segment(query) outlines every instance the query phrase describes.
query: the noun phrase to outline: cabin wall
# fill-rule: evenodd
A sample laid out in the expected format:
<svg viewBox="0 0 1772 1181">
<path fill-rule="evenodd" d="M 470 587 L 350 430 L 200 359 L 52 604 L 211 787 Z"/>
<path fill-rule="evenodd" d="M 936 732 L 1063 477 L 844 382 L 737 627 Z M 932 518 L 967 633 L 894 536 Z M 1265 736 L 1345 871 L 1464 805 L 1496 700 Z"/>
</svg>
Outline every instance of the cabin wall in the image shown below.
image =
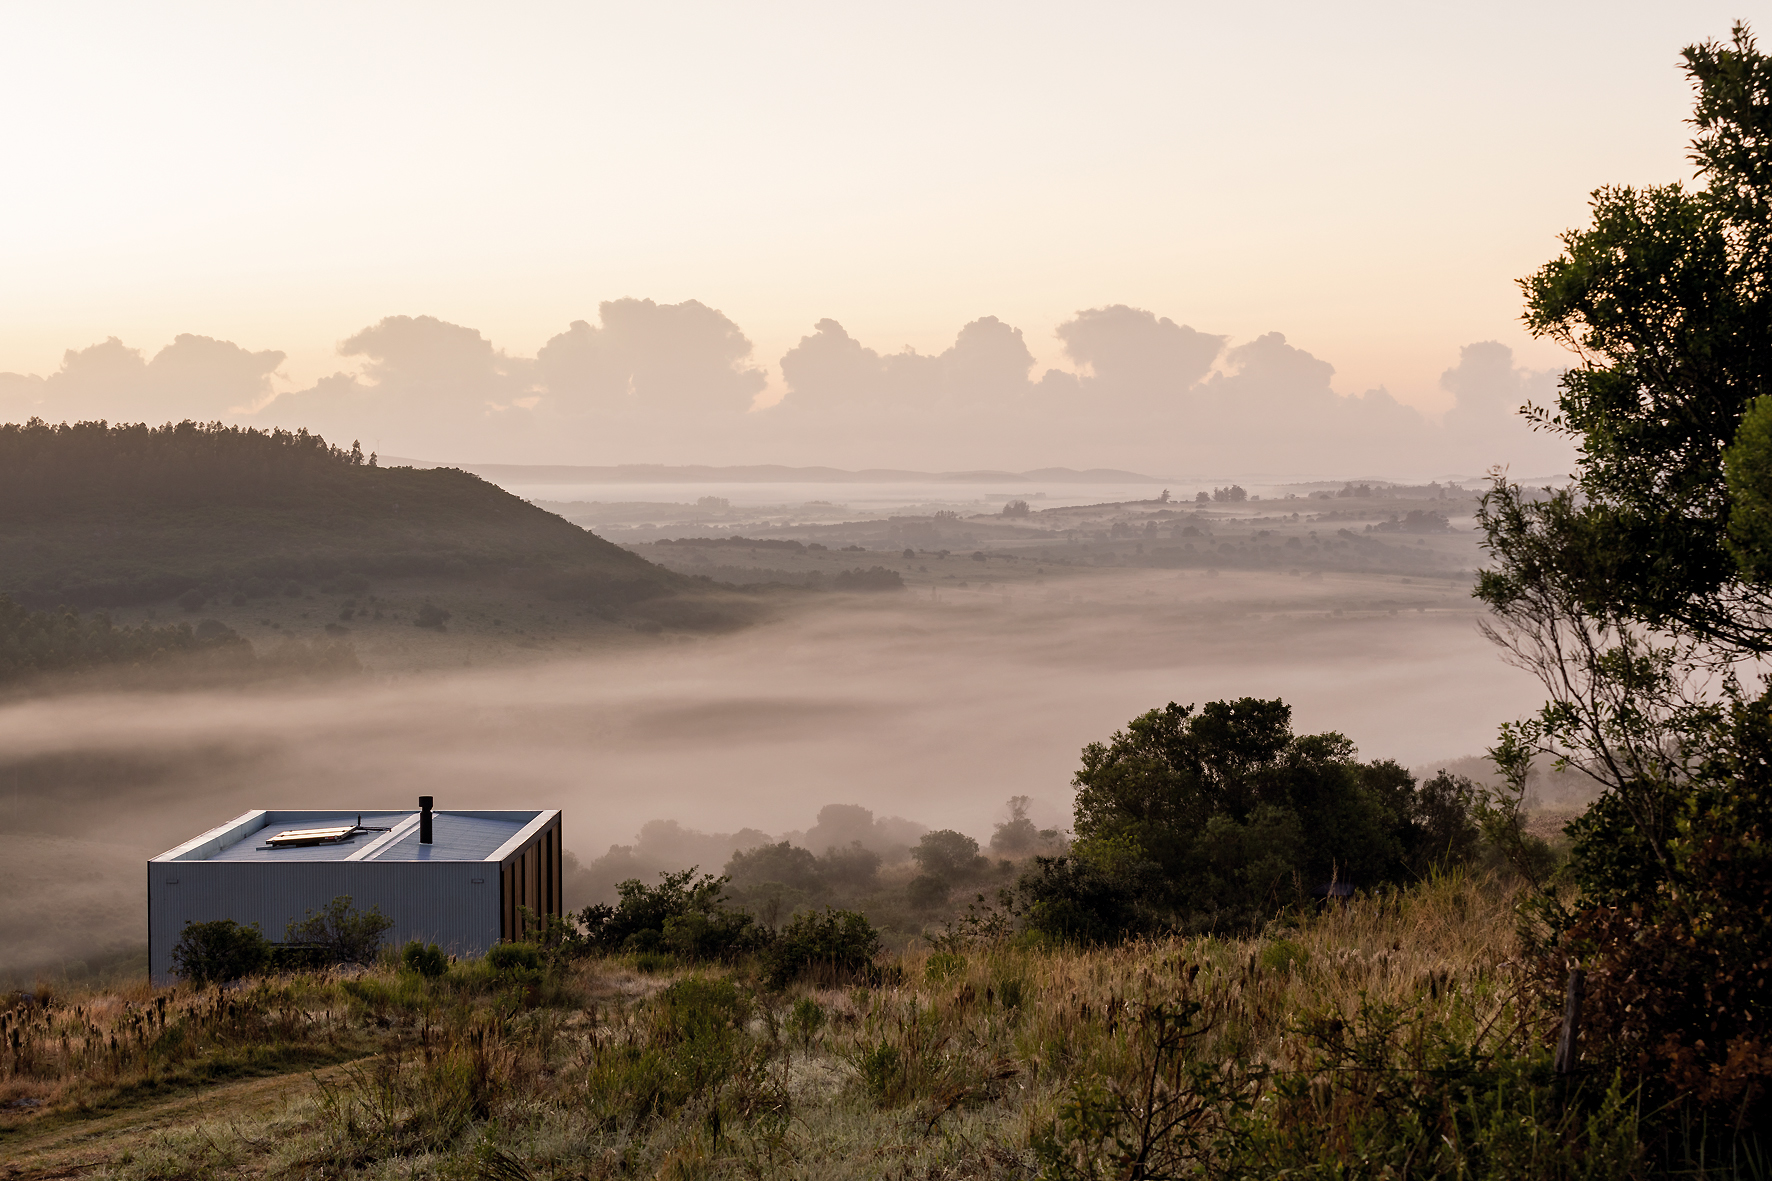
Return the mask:
<svg viewBox="0 0 1772 1181">
<path fill-rule="evenodd" d="M 374 907 L 395 922 L 384 941 L 398 946 L 412 939 L 437 944 L 447 953 L 466 958 L 484 954 L 501 936 L 499 864 L 490 862 L 360 862 L 326 861 L 297 863 L 156 861 L 148 863 L 150 972 L 156 985 L 171 982 L 171 953 L 187 922 L 232 919 L 244 925 L 255 923 L 272 942 L 283 942 L 288 925 L 322 909 L 338 896 L 348 895 L 359 912 Z"/>
<path fill-rule="evenodd" d="M 560 814 L 556 812 L 549 823 L 518 849 L 508 854 L 500 864 L 500 938 L 513 941 L 523 937 L 521 912 L 525 908 L 539 918 L 550 916 L 564 917 L 562 855 L 562 830 Z"/>
</svg>

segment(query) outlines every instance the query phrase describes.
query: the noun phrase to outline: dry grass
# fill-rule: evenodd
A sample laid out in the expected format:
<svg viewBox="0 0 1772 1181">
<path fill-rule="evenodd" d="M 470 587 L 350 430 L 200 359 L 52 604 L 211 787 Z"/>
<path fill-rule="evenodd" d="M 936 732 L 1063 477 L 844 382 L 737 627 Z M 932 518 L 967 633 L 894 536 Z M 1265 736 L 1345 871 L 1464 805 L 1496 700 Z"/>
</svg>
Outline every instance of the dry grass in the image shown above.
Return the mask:
<svg viewBox="0 0 1772 1181">
<path fill-rule="evenodd" d="M 759 991 L 746 970 L 644 974 L 617 960 L 572 964 L 546 982 L 496 978 L 471 967 L 434 984 L 384 971 L 353 982 L 303 976 L 237 992 L 172 993 L 164 1027 L 148 991 L 60 997 L 47 1014 L 19 1018 L 25 1052 L 7 1058 L 0 1103 L 35 1097 L 38 1108 L 0 1108 L 0 1156 L 29 1163 L 47 1132 L 105 1103 L 149 1101 L 152 1080 L 219 1072 L 290 1069 L 293 1045 L 358 1059 L 307 1092 L 293 1081 L 286 1110 L 252 1110 L 115 1145 L 88 1175 L 127 1178 L 185 1176 L 776 1177 L 1028 1177 L 1038 1170 L 1033 1146 L 1072 1089 L 1091 1078 L 1122 1078 L 1139 1067 L 1143 1005 L 1188 999 L 1210 1020 L 1191 1053 L 1198 1060 L 1295 1071 L 1308 1057 L 1299 1029 L 1312 1016 L 1355 1020 L 1364 1002 L 1409 1006 L 1441 1026 L 1491 1040 L 1532 1037 L 1507 958 L 1515 920 L 1507 890 L 1493 881 L 1448 877 L 1384 899 L 1361 899 L 1248 940 L 1174 939 L 1099 950 L 1045 949 L 999 941 L 943 951 L 915 947 L 886 964 L 885 983 L 805 985 L 783 994 Z M 10 1175 L 55 1171 L 48 1156 Z"/>
</svg>

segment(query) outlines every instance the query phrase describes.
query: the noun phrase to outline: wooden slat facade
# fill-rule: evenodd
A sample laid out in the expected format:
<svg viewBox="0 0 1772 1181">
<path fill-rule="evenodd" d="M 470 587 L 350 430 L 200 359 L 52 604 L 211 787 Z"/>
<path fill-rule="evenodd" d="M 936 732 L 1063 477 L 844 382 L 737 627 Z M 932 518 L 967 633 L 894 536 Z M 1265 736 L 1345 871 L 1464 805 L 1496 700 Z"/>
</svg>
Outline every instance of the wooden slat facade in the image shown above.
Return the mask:
<svg viewBox="0 0 1772 1181">
<path fill-rule="evenodd" d="M 506 856 L 500 867 L 501 938 L 509 942 L 524 938 L 522 911 L 526 908 L 540 921 L 550 916 L 564 917 L 561 832 L 560 818 L 556 816 L 553 822 L 539 832 L 523 847 Z"/>
</svg>

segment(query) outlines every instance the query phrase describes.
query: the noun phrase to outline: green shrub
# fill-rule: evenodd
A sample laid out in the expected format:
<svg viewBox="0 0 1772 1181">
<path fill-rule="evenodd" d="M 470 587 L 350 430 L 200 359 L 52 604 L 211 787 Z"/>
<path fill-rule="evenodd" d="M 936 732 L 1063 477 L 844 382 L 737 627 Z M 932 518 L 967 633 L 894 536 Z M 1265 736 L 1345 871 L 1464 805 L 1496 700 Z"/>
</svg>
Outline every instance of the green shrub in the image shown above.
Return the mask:
<svg viewBox="0 0 1772 1181">
<path fill-rule="evenodd" d="M 823 913 L 809 912 L 796 916 L 779 934 L 765 955 L 766 979 L 772 987 L 781 987 L 815 968 L 824 967 L 837 972 L 852 973 L 870 969 L 881 946 L 878 934 L 864 916 L 852 911 L 827 908 Z"/>
<path fill-rule="evenodd" d="M 996 1000 L 1004 1009 L 1012 1011 L 1019 1010 L 1026 1000 L 1029 989 L 1025 978 L 1017 974 L 1001 973 L 995 978 L 991 988 Z"/>
<path fill-rule="evenodd" d="M 899 1049 L 882 1038 L 878 1043 L 864 1043 L 855 1057 L 855 1064 L 863 1086 L 870 1099 L 881 1107 L 891 1106 L 899 1100 L 905 1088 L 905 1074 Z"/>
<path fill-rule="evenodd" d="M 606 952 L 645 953 L 669 952 L 693 960 L 725 959 L 760 947 L 767 940 L 750 915 L 727 907 L 723 894 L 727 878 L 708 875 L 696 876 L 696 867 L 685 871 L 661 873 L 658 886 L 649 886 L 635 878 L 618 884 L 619 902 L 613 907 L 602 903 L 585 908 L 577 917 L 583 928 L 582 945 L 590 950 Z"/>
<path fill-rule="evenodd" d="M 801 997 L 795 1002 L 790 1014 L 790 1023 L 798 1039 L 803 1046 L 809 1046 L 812 1039 L 826 1023 L 827 1015 L 823 1007 L 810 997 Z"/>
<path fill-rule="evenodd" d="M 272 949 L 256 924 L 243 926 L 232 920 L 187 923 L 172 953 L 173 972 L 186 980 L 200 984 L 230 981 L 262 973 L 270 965 Z"/>
<path fill-rule="evenodd" d="M 512 974 L 541 971 L 543 963 L 540 949 L 529 943 L 499 943 L 490 948 L 485 956 L 486 962 L 494 971 L 503 974 Z"/>
<path fill-rule="evenodd" d="M 435 943 L 425 945 L 415 940 L 407 943 L 401 953 L 401 966 L 405 970 L 427 978 L 436 978 L 445 975 L 448 969 L 448 958 Z"/>
<path fill-rule="evenodd" d="M 1071 856 L 1037 857 L 1024 869 L 1014 888 L 1015 905 L 1026 930 L 1060 942 L 1086 944 L 1112 942 L 1161 929 L 1163 923 L 1150 904 L 1160 887 L 1160 868 L 1128 841 L 1110 841 L 1080 842 Z"/>
</svg>

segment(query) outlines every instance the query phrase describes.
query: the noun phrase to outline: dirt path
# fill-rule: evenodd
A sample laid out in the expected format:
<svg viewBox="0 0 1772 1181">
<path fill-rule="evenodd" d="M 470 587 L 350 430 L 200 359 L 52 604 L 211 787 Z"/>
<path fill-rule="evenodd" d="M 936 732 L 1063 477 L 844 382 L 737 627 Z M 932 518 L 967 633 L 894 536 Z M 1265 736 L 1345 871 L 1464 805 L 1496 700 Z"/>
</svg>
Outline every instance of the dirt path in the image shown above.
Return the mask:
<svg viewBox="0 0 1772 1181">
<path fill-rule="evenodd" d="M 46 1117 L 41 1130 L 26 1129 L 0 1146 L 0 1179 L 7 1181 L 36 1181 L 80 1177 L 113 1161 L 124 1149 L 136 1149 L 154 1133 L 191 1128 L 209 1121 L 244 1125 L 282 1109 L 313 1092 L 316 1077 L 326 1079 L 345 1071 L 352 1063 L 342 1063 L 322 1068 L 203 1087 L 160 1102 L 136 1105 L 120 1111 L 84 1118 L 63 1115 Z"/>
</svg>

